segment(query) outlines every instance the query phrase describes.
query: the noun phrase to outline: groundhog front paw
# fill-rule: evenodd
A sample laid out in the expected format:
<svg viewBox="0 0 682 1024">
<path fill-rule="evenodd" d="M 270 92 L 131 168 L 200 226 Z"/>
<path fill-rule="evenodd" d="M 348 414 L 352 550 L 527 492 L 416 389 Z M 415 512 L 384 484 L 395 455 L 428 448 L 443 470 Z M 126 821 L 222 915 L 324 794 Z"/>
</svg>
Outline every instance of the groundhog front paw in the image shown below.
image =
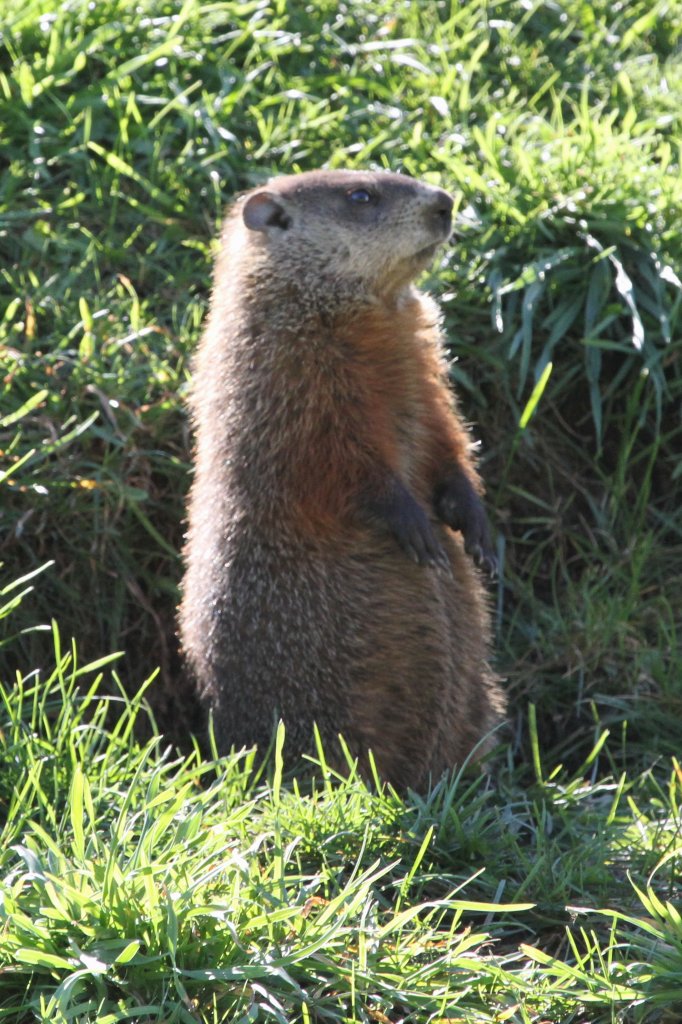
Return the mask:
<svg viewBox="0 0 682 1024">
<path fill-rule="evenodd" d="M 371 512 L 380 518 L 398 542 L 403 551 L 418 565 L 439 567 L 447 571 L 451 569 L 448 557 L 439 541 L 427 514 L 405 486 L 395 479 L 391 484 L 389 489 L 379 497 L 375 495 L 369 502 Z"/>
<path fill-rule="evenodd" d="M 389 523 L 391 530 L 405 553 L 419 565 L 428 566 L 435 566 L 450 571 L 450 565 L 449 560 L 443 548 L 439 542 L 426 514 L 413 498 L 412 506 L 403 505 L 396 516 Z"/>
<path fill-rule="evenodd" d="M 436 513 L 443 522 L 454 530 L 460 531 L 463 535 L 465 550 L 473 559 L 476 564 L 493 577 L 497 571 L 497 559 L 492 545 L 487 517 L 483 504 L 472 483 L 464 472 L 457 469 L 446 478 L 436 489 L 434 504 Z"/>
</svg>

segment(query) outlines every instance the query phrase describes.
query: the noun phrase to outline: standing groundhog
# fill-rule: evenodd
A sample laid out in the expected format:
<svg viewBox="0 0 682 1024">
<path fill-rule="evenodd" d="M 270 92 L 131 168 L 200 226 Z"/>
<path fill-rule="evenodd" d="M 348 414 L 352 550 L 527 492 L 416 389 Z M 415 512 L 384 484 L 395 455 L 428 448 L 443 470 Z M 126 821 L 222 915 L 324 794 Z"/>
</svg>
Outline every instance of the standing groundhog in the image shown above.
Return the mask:
<svg viewBox="0 0 682 1024">
<path fill-rule="evenodd" d="M 488 667 L 489 625 L 485 596 L 472 560 L 494 564 L 469 438 L 447 384 L 437 306 L 410 283 L 451 233 L 452 198 L 441 190 L 393 173 L 317 171 L 275 179 L 243 196 L 232 207 L 225 226 L 207 327 L 196 357 L 191 407 L 196 436 L 196 468 L 191 494 L 180 629 L 184 653 L 201 697 L 212 713 L 219 747 L 267 745 L 278 717 L 286 724 L 287 749 L 294 755 L 313 748 L 313 724 L 317 723 L 331 763 L 338 763 L 339 732 L 364 768 L 371 748 L 381 776 L 398 787 L 420 787 L 466 757 L 499 720 L 505 701 Z"/>
</svg>

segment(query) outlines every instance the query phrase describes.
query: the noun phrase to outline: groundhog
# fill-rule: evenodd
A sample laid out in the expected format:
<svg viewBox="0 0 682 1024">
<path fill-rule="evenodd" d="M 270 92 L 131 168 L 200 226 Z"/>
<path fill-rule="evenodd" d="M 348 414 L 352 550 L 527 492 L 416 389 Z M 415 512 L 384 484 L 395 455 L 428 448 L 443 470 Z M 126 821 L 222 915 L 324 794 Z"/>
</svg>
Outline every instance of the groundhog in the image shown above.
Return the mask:
<svg viewBox="0 0 682 1024">
<path fill-rule="evenodd" d="M 329 761 L 343 766 L 339 733 L 366 772 L 371 749 L 381 778 L 397 787 L 422 789 L 448 768 L 485 749 L 505 704 L 489 665 L 489 615 L 475 560 L 491 568 L 494 560 L 470 438 L 448 385 L 438 307 L 411 284 L 451 234 L 452 198 L 445 191 L 394 173 L 316 171 L 277 178 L 237 199 L 226 218 L 208 322 L 196 355 L 190 406 L 196 438 L 195 472 L 189 503 L 180 632 L 185 657 L 203 703 L 211 710 L 218 747 L 268 746 L 278 718 L 286 724 L 286 748 L 293 757 L 313 749 L 316 723 Z"/>
</svg>

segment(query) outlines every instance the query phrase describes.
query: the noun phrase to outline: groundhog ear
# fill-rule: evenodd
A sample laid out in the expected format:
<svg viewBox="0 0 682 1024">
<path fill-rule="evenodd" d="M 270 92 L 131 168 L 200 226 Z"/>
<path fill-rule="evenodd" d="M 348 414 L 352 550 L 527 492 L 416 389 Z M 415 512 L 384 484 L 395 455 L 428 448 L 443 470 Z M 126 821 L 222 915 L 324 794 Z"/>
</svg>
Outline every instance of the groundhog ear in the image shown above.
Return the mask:
<svg viewBox="0 0 682 1024">
<path fill-rule="evenodd" d="M 269 233 L 272 228 L 277 228 L 281 230 L 287 230 L 291 224 L 291 218 L 286 212 L 280 197 L 271 192 L 261 191 L 253 194 L 245 200 L 242 212 L 244 223 L 251 230 Z"/>
</svg>

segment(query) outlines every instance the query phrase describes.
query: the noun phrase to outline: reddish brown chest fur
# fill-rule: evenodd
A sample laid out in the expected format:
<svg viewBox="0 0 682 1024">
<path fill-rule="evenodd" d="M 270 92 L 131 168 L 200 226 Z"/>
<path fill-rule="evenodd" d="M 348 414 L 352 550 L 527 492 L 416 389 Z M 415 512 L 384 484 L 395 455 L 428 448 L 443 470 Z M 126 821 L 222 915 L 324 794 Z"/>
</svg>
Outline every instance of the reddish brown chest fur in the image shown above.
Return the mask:
<svg viewBox="0 0 682 1024">
<path fill-rule="evenodd" d="M 457 456 L 468 460 L 469 436 L 457 417 L 440 353 L 435 308 L 415 296 L 394 309 L 372 305 L 332 329 L 322 330 L 314 336 L 293 336 L 278 346 L 278 354 L 269 353 L 258 372 L 253 406 L 261 409 L 259 434 L 243 440 L 252 452 L 241 461 L 251 469 L 260 456 L 268 465 L 254 479 L 264 500 L 264 514 L 273 509 L 267 493 L 275 487 L 279 495 L 276 528 L 287 518 L 292 529 L 298 521 L 303 530 L 336 533 L 354 520 L 358 497 L 374 480 L 377 464 L 405 481 L 418 499 L 428 504 L 442 463 Z"/>
</svg>

